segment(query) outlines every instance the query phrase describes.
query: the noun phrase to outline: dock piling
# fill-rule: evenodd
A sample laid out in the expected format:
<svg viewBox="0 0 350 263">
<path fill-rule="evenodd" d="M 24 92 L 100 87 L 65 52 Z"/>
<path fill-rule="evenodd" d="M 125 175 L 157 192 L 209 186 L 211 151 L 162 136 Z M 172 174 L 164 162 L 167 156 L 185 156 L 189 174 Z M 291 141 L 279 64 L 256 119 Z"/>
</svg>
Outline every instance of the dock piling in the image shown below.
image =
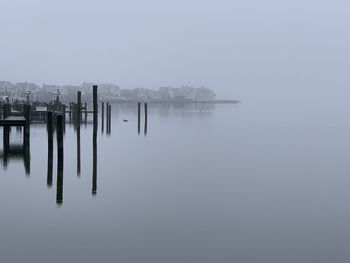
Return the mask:
<svg viewBox="0 0 350 263">
<path fill-rule="evenodd" d="M 47 114 L 47 124 L 48 142 L 48 158 L 47 177 L 47 185 L 50 189 L 52 187 L 52 183 L 53 167 L 53 124 L 52 119 L 53 113 L 52 111 L 48 111 Z"/>
<path fill-rule="evenodd" d="M 141 104 L 139 101 L 138 106 L 138 133 L 140 133 L 140 132 L 141 118 L 140 120 L 141 116 Z"/>
<path fill-rule="evenodd" d="M 64 161 L 64 157 L 63 130 L 63 116 L 59 113 L 56 118 L 57 122 L 56 124 L 57 140 L 57 178 L 56 199 L 56 205 L 61 206 L 63 202 L 63 170 L 64 164 L 63 166 Z"/>
<path fill-rule="evenodd" d="M 147 135 L 147 131 L 148 117 L 148 107 L 147 103 L 144 103 L 145 118 L 144 129 L 144 135 Z"/>
</svg>

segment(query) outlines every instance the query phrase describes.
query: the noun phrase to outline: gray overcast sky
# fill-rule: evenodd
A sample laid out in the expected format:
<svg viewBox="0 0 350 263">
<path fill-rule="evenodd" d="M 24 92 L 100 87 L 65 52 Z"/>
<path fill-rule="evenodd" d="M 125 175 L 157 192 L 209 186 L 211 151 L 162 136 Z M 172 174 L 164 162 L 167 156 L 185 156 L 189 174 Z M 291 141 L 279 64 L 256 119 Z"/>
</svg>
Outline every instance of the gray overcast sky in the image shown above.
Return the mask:
<svg viewBox="0 0 350 263">
<path fill-rule="evenodd" d="M 338 0 L 295 0 L 291 1 L 265 0 L 175 0 L 127 0 L 123 1 L 115 0 L 0 0 L 0 79 L 14 81 L 32 81 L 38 83 L 79 84 L 84 81 L 95 82 L 111 82 L 126 88 L 139 87 L 156 88 L 160 86 L 203 85 L 216 91 L 219 97 L 234 97 L 247 98 L 251 96 L 276 93 L 300 95 L 317 91 L 344 90 L 349 89 L 350 55 L 349 51 L 350 43 L 350 2 Z"/>
</svg>

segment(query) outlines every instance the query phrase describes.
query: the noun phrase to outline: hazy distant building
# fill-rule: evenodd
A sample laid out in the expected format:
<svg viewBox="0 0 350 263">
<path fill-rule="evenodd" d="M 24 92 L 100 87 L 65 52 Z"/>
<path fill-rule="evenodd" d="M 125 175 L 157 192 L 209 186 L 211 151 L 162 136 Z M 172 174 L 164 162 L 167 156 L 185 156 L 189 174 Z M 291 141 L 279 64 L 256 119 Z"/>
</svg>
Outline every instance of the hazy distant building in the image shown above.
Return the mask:
<svg viewBox="0 0 350 263">
<path fill-rule="evenodd" d="M 169 100 L 174 99 L 175 95 L 174 89 L 170 87 L 160 87 L 158 91 L 160 94 L 161 99 L 164 100 Z"/>
<path fill-rule="evenodd" d="M 216 94 L 211 90 L 203 87 L 197 88 L 189 86 L 183 86 L 179 88 L 167 87 L 161 87 L 157 90 L 145 89 L 146 88 L 122 89 L 118 86 L 113 84 L 105 83 L 103 84 L 99 84 L 99 95 L 100 99 L 114 101 L 174 101 L 178 102 L 185 101 L 212 101 L 216 99 Z M 33 83 L 26 82 L 13 84 L 8 81 L 0 81 L 0 96 L 8 96 L 14 99 L 25 100 L 25 92 L 29 90 L 31 93 L 31 100 L 49 101 L 56 99 L 57 91 L 58 89 L 60 92 L 60 99 L 64 102 L 69 102 L 76 101 L 78 91 L 82 92 L 82 102 L 90 102 L 92 97 L 92 86 L 95 84 L 84 82 L 81 86 L 67 85 L 61 86 L 44 84 L 40 87 Z"/>
<path fill-rule="evenodd" d="M 216 99 L 216 95 L 215 94 L 212 90 L 202 87 L 195 90 L 195 100 L 198 101 L 212 101 Z"/>
</svg>

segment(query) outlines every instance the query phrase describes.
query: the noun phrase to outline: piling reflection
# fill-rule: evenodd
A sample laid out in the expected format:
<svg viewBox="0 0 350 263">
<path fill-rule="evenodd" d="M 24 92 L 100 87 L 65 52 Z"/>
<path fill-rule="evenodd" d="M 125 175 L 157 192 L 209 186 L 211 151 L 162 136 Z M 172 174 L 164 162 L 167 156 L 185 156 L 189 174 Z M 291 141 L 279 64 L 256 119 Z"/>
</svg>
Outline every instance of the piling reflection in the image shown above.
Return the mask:
<svg viewBox="0 0 350 263">
<path fill-rule="evenodd" d="M 80 176 L 81 174 L 81 140 L 80 138 L 81 134 L 80 130 L 80 125 L 77 125 L 76 129 L 77 139 L 77 175 Z"/>
<path fill-rule="evenodd" d="M 30 175 L 31 167 L 31 163 L 30 148 L 28 147 L 24 147 L 21 145 L 9 145 L 4 147 L 2 151 L 0 151 L 0 159 L 2 159 L 4 169 L 7 169 L 8 165 L 10 161 L 17 161 L 22 159 L 24 165 L 25 173 L 28 177 Z"/>
<path fill-rule="evenodd" d="M 97 193 L 97 142 L 98 122 L 98 117 L 97 113 L 98 109 L 97 94 L 97 87 L 95 84 L 93 87 L 93 108 L 94 112 L 93 117 L 93 167 L 92 186 L 92 195 L 96 195 Z"/>
<path fill-rule="evenodd" d="M 94 133 L 93 138 L 93 171 L 92 188 L 92 194 L 95 195 L 97 194 L 97 133 Z"/>
<path fill-rule="evenodd" d="M 28 177 L 30 174 L 31 168 L 30 164 L 31 166 L 30 146 L 29 139 L 24 142 L 22 146 L 22 144 L 15 144 L 11 145 L 10 140 L 11 128 L 5 126 L 3 129 L 3 148 L 1 152 L 0 150 L 0 159 L 2 159 L 4 169 L 7 169 L 8 165 L 10 161 L 14 161 L 23 160 L 24 165 L 25 173 Z"/>
</svg>

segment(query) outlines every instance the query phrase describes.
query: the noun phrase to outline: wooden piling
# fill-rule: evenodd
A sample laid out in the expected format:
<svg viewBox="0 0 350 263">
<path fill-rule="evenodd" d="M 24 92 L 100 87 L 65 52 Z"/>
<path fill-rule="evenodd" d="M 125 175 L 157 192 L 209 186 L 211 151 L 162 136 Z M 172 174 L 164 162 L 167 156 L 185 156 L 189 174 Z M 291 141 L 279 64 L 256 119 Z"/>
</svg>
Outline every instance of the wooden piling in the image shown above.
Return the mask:
<svg viewBox="0 0 350 263">
<path fill-rule="evenodd" d="M 48 155 L 47 174 L 47 185 L 50 189 L 52 186 L 53 166 L 53 112 L 48 110 L 46 120 L 47 118 L 47 123 L 48 143 Z"/>
<path fill-rule="evenodd" d="M 69 121 L 71 124 L 72 120 L 72 104 L 70 101 L 69 106 Z"/>
<path fill-rule="evenodd" d="M 101 113 L 102 111 L 101 116 L 101 131 L 103 134 L 104 130 L 104 102 L 102 102 L 101 105 Z"/>
<path fill-rule="evenodd" d="M 111 134 L 111 106 L 109 103 L 108 108 L 108 134 Z"/>
<path fill-rule="evenodd" d="M 25 104 L 23 110 L 24 108 L 24 115 L 26 122 L 24 127 L 23 136 L 23 146 L 25 147 L 29 147 L 30 141 L 30 131 L 31 113 L 31 106 L 29 104 Z"/>
<path fill-rule="evenodd" d="M 88 114 L 88 109 L 86 101 L 84 104 L 85 110 L 85 126 L 87 124 Z"/>
<path fill-rule="evenodd" d="M 76 119 L 77 123 L 77 126 L 80 126 L 81 125 L 82 113 L 81 95 L 81 91 L 78 91 L 77 94 L 77 121 Z"/>
<path fill-rule="evenodd" d="M 56 199 L 56 203 L 58 206 L 62 205 L 63 201 L 63 177 L 64 157 L 64 148 L 63 139 L 63 116 L 59 113 L 56 118 L 57 122 L 56 124 L 57 140 L 57 178 Z"/>
<path fill-rule="evenodd" d="M 108 134 L 108 125 L 109 113 L 108 108 L 109 110 L 109 104 L 107 101 L 106 106 L 106 131 Z"/>
<path fill-rule="evenodd" d="M 94 128 L 94 132 L 97 133 L 98 121 L 98 95 L 97 91 L 98 87 L 99 86 L 95 85 L 93 87 L 93 118 Z"/>
<path fill-rule="evenodd" d="M 147 130 L 148 114 L 147 103 L 144 103 L 145 118 L 144 129 L 144 135 L 147 135 Z"/>
<path fill-rule="evenodd" d="M 140 133 L 141 121 L 140 117 L 141 119 L 141 104 L 139 101 L 138 106 L 138 133 Z"/>
</svg>

